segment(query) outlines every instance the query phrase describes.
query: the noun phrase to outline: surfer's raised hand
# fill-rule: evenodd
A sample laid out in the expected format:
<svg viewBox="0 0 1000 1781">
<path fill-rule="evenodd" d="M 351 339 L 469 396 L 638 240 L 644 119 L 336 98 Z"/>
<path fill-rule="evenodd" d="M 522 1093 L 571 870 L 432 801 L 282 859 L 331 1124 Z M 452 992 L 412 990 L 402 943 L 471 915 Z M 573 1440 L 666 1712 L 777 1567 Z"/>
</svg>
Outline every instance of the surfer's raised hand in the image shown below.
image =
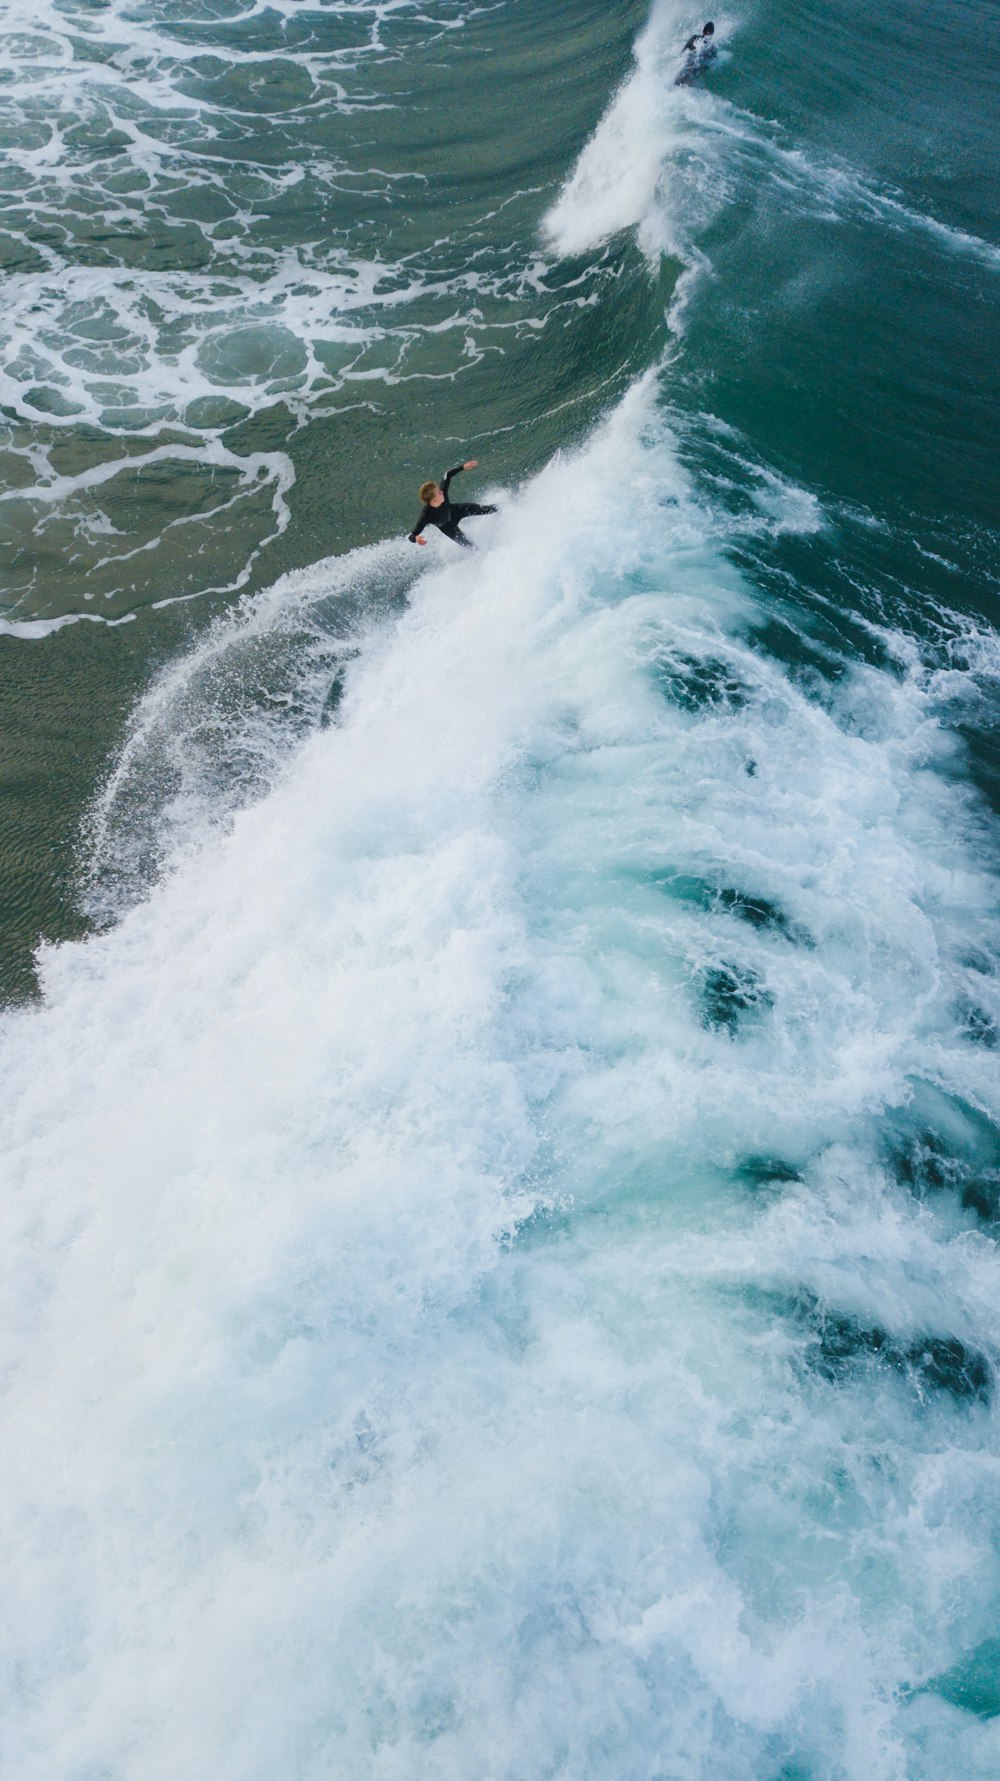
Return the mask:
<svg viewBox="0 0 1000 1781">
<path fill-rule="evenodd" d="M 478 465 L 478 459 L 472 459 L 464 462 L 463 466 L 463 470 L 470 470 Z"/>
</svg>

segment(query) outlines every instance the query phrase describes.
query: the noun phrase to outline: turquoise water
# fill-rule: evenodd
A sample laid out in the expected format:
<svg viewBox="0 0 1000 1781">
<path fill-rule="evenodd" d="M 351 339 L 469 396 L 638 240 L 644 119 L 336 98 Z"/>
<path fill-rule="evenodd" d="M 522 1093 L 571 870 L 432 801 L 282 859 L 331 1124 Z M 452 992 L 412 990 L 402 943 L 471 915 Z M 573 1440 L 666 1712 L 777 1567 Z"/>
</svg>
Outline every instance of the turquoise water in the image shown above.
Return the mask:
<svg viewBox="0 0 1000 1781">
<path fill-rule="evenodd" d="M 698 22 L 674 1 L 296 5 L 42 7 L 8 19 L 4 316 L 5 760 L 0 849 L 9 870 L 3 1013 L 4 1772 L 38 1781 L 350 1780 L 935 1781 L 1000 1775 L 997 1358 L 1000 1351 L 995 458 L 996 308 L 1000 263 L 991 12 L 915 3 L 879 23 L 848 0 L 786 16 L 762 0 L 719 16 L 720 55 L 698 87 L 675 88 L 676 49 Z M 405 543 L 419 481 L 470 455 L 469 496 L 500 503 L 469 553 Z"/>
</svg>

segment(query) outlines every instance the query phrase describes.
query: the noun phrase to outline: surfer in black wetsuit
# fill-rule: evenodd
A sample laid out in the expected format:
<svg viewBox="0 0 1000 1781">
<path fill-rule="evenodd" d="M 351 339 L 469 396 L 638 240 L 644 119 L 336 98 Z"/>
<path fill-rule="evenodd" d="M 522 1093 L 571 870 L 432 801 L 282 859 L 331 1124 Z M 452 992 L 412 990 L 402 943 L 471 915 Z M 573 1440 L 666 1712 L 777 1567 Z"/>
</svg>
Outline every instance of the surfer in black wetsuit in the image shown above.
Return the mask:
<svg viewBox="0 0 1000 1781">
<path fill-rule="evenodd" d="M 714 22 L 708 21 L 703 27 L 701 32 L 693 34 L 684 45 L 682 50 L 683 64 L 674 81 L 675 85 L 692 84 L 703 67 L 715 55 Z"/>
<path fill-rule="evenodd" d="M 423 546 L 428 541 L 421 535 L 427 525 L 435 526 L 459 545 L 469 548 L 474 548 L 471 540 L 462 533 L 459 522 L 468 516 L 490 514 L 497 511 L 495 506 L 455 502 L 449 499 L 449 486 L 452 478 L 460 472 L 476 468 L 478 461 L 473 458 L 447 471 L 440 485 L 432 481 L 424 483 L 419 490 L 422 510 L 414 530 L 408 535 L 410 541 Z"/>
</svg>

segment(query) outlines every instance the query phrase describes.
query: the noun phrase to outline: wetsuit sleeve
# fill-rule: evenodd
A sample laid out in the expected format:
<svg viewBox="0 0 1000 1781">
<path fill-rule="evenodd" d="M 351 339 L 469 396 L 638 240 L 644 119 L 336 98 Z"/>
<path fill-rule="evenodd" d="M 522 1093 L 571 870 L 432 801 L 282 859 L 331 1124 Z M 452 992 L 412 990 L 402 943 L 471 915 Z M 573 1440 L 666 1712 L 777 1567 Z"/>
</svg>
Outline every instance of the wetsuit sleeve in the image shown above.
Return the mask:
<svg viewBox="0 0 1000 1781">
<path fill-rule="evenodd" d="M 452 478 L 457 474 L 464 470 L 464 462 L 448 470 L 442 480 L 441 485 L 442 491 L 447 498 L 449 485 Z"/>
<path fill-rule="evenodd" d="M 416 542 L 418 536 L 424 529 L 428 522 L 431 510 L 428 506 L 424 506 L 419 517 L 417 524 L 408 536 L 409 541 Z"/>
</svg>

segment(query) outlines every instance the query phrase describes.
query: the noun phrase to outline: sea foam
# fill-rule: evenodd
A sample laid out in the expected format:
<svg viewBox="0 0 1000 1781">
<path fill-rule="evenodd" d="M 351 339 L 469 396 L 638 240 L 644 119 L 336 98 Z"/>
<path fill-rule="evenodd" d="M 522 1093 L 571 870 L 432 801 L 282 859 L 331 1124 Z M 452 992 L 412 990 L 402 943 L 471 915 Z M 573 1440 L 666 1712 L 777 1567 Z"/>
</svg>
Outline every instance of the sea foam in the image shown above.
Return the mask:
<svg viewBox="0 0 1000 1781">
<path fill-rule="evenodd" d="M 43 953 L 44 1004 L 3 1021 L 5 1552 L 8 1767 L 20 1777 L 272 1781 L 274 1776 L 468 1777 L 843 1774 L 855 1781 L 902 1781 L 917 1750 L 985 1775 L 995 1740 L 934 1687 L 994 1626 L 998 1462 L 990 1403 L 1000 1277 L 968 1192 L 987 1189 L 997 1081 L 960 1007 L 997 1012 L 995 885 L 974 802 L 949 780 L 953 752 L 924 669 L 851 666 L 821 696 L 767 652 L 755 592 L 726 559 L 726 522 L 689 483 L 647 380 L 594 433 L 477 528 L 480 553 L 419 560 L 409 603 L 354 635 L 333 722 L 310 722 L 244 808 L 213 802 L 196 750 L 175 763 L 194 776 L 197 814 L 167 839 L 152 887 L 103 935 Z M 144 735 L 186 724 L 212 684 L 193 657 L 136 716 Z M 241 621 L 280 629 L 282 605 L 323 600 L 321 570 Z M 814 528 L 814 508 L 788 499 L 746 523 Z M 956 1171 L 936 1184 L 928 1164 L 945 1133 Z M 335 599 L 390 562 L 348 569 Z M 306 650 L 304 682 L 333 667 Z"/>
<path fill-rule="evenodd" d="M 644 251 L 655 262 L 665 252 L 685 263 L 702 263 L 695 245 L 698 230 L 723 201 L 726 189 L 724 170 L 705 125 L 705 111 L 711 109 L 711 97 L 700 89 L 675 85 L 680 47 L 690 27 L 690 17 L 677 0 L 659 0 L 635 45 L 634 63 L 545 218 L 545 232 L 561 255 L 578 255 L 623 229 L 636 228 Z M 720 45 L 728 35 L 724 26 L 719 33 Z"/>
</svg>

